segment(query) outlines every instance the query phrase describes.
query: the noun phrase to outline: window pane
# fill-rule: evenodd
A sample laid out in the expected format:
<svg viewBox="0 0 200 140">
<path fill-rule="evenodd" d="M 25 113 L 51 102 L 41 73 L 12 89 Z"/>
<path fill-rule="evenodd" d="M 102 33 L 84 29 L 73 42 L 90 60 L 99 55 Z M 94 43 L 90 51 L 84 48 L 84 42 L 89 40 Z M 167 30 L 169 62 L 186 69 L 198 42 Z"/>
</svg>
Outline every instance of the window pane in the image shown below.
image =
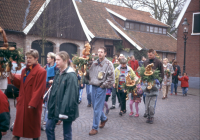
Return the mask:
<svg viewBox="0 0 200 140">
<path fill-rule="evenodd" d="M 130 23 L 130 29 L 134 29 L 134 23 Z"/>
<path fill-rule="evenodd" d="M 149 26 L 146 26 L 146 31 L 149 32 Z"/>
<path fill-rule="evenodd" d="M 163 34 L 166 34 L 166 29 L 163 29 Z"/>
<path fill-rule="evenodd" d="M 200 33 L 200 14 L 194 14 L 194 15 L 193 19 L 194 17 L 193 22 L 193 33 Z"/>
<path fill-rule="evenodd" d="M 145 31 L 145 25 L 140 25 L 140 31 Z"/>
<path fill-rule="evenodd" d="M 158 27 L 154 27 L 154 33 L 158 33 Z"/>
<path fill-rule="evenodd" d="M 139 30 L 139 24 L 135 23 L 135 30 Z"/>
<path fill-rule="evenodd" d="M 159 33 L 162 34 L 162 28 L 159 28 Z"/>
<path fill-rule="evenodd" d="M 150 26 L 150 32 L 153 32 L 153 26 Z"/>
<path fill-rule="evenodd" d="M 129 30 L 129 22 L 125 22 L 125 28 L 128 28 Z"/>
</svg>

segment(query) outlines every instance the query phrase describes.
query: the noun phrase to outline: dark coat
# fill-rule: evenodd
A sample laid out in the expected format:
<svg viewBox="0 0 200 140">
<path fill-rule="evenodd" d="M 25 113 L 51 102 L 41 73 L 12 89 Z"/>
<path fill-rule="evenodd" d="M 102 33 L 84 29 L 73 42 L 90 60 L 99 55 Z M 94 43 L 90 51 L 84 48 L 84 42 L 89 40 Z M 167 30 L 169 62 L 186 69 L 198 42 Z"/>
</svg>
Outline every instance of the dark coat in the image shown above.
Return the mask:
<svg viewBox="0 0 200 140">
<path fill-rule="evenodd" d="M 21 137 L 32 138 L 36 138 L 40 137 L 41 131 L 41 116 L 42 110 L 43 96 L 45 92 L 46 86 L 46 69 L 42 68 L 38 63 L 30 72 L 26 78 L 25 82 L 23 82 L 24 77 L 25 73 L 25 69 L 22 70 L 21 79 L 14 78 L 13 83 L 16 87 L 20 89 L 19 92 L 19 96 L 17 99 L 17 103 L 16 108 L 17 112 L 16 113 L 16 117 L 13 130 L 13 135 Z M 35 107 L 32 109 L 28 108 L 28 106 L 30 106 Z"/>
<path fill-rule="evenodd" d="M 10 119 L 10 115 L 9 104 L 7 96 L 0 90 L 0 134 L 1 132 L 5 132 L 9 129 Z M 1 133 L 0 135 L 0 140 L 1 138 Z"/>
<path fill-rule="evenodd" d="M 64 119 L 63 121 L 74 121 L 79 116 L 78 103 L 79 99 L 78 82 L 77 76 L 73 68 L 69 67 L 60 75 L 60 71 L 57 72 L 54 78 L 54 80 L 52 86 L 48 103 L 48 119 L 52 119 L 53 118 L 59 120 L 59 114 L 67 115 L 68 117 L 68 119 Z"/>
<path fill-rule="evenodd" d="M 175 65 L 173 66 L 174 72 L 172 75 L 172 83 L 177 84 L 178 84 L 178 76 L 181 76 L 181 70 L 179 65 Z"/>
<path fill-rule="evenodd" d="M 149 64 L 154 63 L 154 66 L 151 68 L 155 70 L 158 68 L 159 71 L 160 69 L 160 76 L 159 74 L 160 78 L 162 78 L 163 80 L 164 76 L 164 71 L 163 64 L 160 60 L 155 57 L 152 62 L 148 59 L 149 60 L 144 61 L 144 67 L 145 67 Z M 162 83 L 162 81 L 160 81 L 158 82 Z"/>
</svg>

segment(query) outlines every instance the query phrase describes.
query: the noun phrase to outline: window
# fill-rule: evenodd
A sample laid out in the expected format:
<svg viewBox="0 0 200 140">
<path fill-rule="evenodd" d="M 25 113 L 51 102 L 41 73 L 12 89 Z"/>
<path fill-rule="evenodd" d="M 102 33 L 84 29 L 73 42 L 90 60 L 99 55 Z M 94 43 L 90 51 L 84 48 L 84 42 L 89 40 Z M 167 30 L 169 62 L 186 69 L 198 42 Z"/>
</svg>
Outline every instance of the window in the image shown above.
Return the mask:
<svg viewBox="0 0 200 140">
<path fill-rule="evenodd" d="M 159 33 L 162 34 L 162 28 L 159 28 Z"/>
<path fill-rule="evenodd" d="M 125 22 L 125 28 L 129 29 L 129 22 Z"/>
<path fill-rule="evenodd" d="M 163 28 L 163 34 L 166 34 L 166 30 L 167 29 Z"/>
<path fill-rule="evenodd" d="M 158 27 L 154 27 L 154 33 L 158 33 Z"/>
<path fill-rule="evenodd" d="M 193 35 L 197 34 L 195 35 L 200 35 L 200 12 L 196 13 L 193 13 L 193 18 L 192 29 L 192 33 Z"/>
<path fill-rule="evenodd" d="M 140 25 L 140 31 L 145 31 L 145 25 Z"/>
<path fill-rule="evenodd" d="M 139 24 L 135 23 L 135 30 L 139 31 L 140 27 L 139 29 Z"/>
<path fill-rule="evenodd" d="M 153 32 L 153 26 L 150 26 L 150 32 Z"/>
<path fill-rule="evenodd" d="M 134 29 L 134 23 L 130 23 L 130 29 Z"/>
<path fill-rule="evenodd" d="M 149 26 L 146 26 L 146 31 L 149 32 Z"/>
</svg>

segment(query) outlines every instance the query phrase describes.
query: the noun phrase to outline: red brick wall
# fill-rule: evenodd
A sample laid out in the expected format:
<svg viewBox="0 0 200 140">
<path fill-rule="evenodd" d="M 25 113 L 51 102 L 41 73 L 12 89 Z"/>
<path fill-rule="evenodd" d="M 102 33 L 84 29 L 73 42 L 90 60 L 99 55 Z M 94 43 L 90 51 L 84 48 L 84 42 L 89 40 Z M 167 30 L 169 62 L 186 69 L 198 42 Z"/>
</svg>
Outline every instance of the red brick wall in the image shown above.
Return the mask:
<svg viewBox="0 0 200 140">
<path fill-rule="evenodd" d="M 6 32 L 6 34 L 8 42 L 15 42 L 16 44 L 16 48 L 24 48 L 25 46 L 25 35 L 21 33 L 11 32 Z M 0 41 L 3 41 L 3 39 L 1 35 L 0 36 Z M 25 51 L 25 49 L 22 50 Z"/>
<path fill-rule="evenodd" d="M 180 64 L 181 70 L 182 72 L 183 70 L 184 52 L 184 46 L 183 33 L 182 25 L 184 18 L 187 18 L 189 24 L 188 37 L 186 45 L 186 71 L 190 77 L 199 77 L 200 61 L 200 35 L 191 35 L 192 31 L 192 23 L 193 13 L 198 12 L 200 11 L 199 8 L 200 3 L 199 0 L 191 0 L 190 4 L 183 17 L 178 27 L 177 38 L 177 58 L 176 56 L 179 66 Z"/>
</svg>

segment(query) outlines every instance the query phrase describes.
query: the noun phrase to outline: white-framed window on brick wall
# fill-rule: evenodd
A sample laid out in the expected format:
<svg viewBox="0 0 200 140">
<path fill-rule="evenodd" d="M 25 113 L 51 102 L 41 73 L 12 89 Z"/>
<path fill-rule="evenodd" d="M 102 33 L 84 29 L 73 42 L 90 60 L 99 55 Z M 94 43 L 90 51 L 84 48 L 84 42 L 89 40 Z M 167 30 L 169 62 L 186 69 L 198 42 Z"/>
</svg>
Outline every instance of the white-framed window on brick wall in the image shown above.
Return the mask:
<svg viewBox="0 0 200 140">
<path fill-rule="evenodd" d="M 192 34 L 190 35 L 200 35 L 200 12 L 196 12 L 198 13 L 193 13 L 192 24 Z"/>
</svg>

